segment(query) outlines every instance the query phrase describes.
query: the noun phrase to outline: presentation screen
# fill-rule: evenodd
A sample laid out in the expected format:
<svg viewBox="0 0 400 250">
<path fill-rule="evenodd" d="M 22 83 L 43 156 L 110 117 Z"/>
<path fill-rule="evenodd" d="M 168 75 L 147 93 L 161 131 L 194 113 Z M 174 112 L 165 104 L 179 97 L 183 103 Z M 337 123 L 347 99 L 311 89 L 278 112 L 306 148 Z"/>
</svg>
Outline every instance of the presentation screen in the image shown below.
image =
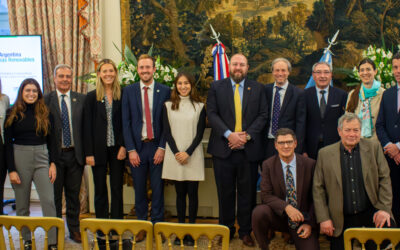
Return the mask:
<svg viewBox="0 0 400 250">
<path fill-rule="evenodd" d="M 42 57 L 42 50 L 41 35 L 30 35 L 28 36 L 0 36 L 0 75 L 3 93 L 9 96 L 11 105 L 13 104 L 17 96 L 19 87 L 22 81 L 27 78 L 33 78 L 39 82 L 42 92 L 43 90 Z"/>
</svg>

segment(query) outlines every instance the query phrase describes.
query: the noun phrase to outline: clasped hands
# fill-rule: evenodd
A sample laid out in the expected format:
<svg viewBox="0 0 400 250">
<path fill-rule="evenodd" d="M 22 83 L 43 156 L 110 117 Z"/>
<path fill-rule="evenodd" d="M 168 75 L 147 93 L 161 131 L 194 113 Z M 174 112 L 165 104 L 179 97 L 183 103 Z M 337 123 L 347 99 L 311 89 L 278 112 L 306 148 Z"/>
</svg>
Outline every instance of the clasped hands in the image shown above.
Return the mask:
<svg viewBox="0 0 400 250">
<path fill-rule="evenodd" d="M 386 154 L 395 161 L 395 162 L 398 166 L 400 163 L 400 151 L 396 144 L 392 143 L 391 143 L 387 145 L 383 148 L 384 150 L 384 154 Z"/>
<path fill-rule="evenodd" d="M 237 149 L 244 146 L 247 141 L 247 132 L 243 131 L 244 132 L 232 132 L 227 138 L 229 142 L 228 141 L 228 146 L 232 149 Z"/>
<path fill-rule="evenodd" d="M 302 213 L 297 209 L 291 205 L 287 205 L 285 208 L 285 211 L 291 221 L 295 222 L 299 222 L 299 223 L 304 221 L 304 217 Z M 297 230 L 297 233 L 300 238 L 307 238 L 311 235 L 312 229 L 310 225 L 305 223 L 302 223 Z"/>
</svg>

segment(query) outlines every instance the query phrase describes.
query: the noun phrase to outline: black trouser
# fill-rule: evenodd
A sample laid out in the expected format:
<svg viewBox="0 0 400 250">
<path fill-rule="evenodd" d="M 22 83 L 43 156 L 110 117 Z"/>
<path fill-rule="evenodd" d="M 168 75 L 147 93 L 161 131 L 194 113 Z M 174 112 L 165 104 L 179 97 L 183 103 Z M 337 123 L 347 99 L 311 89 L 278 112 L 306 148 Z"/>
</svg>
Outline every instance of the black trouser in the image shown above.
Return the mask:
<svg viewBox="0 0 400 250">
<path fill-rule="evenodd" d="M 195 223 L 197 215 L 198 207 L 198 185 L 199 185 L 198 181 L 175 181 L 175 188 L 177 197 L 176 198 L 176 202 L 178 222 L 181 223 L 185 223 L 186 211 L 186 195 L 189 199 L 189 223 Z"/>
<path fill-rule="evenodd" d="M 344 222 L 342 234 L 337 237 L 329 237 L 331 242 L 330 249 L 333 250 L 344 250 L 344 239 L 343 235 L 345 230 L 349 228 L 360 227 L 368 227 L 375 228 L 375 224 L 373 222 L 373 214 L 378 211 L 373 207 L 363 212 L 354 215 L 350 215 L 344 216 Z M 368 241 L 365 245 L 366 249 L 368 250 L 372 249 L 376 249 L 376 244 L 372 241 Z M 391 218 L 390 225 L 391 223 L 391 228 L 396 226 L 396 223 Z M 384 227 L 387 228 L 387 224 L 385 224 Z"/>
<path fill-rule="evenodd" d="M 235 233 L 235 211 L 237 211 L 237 218 L 239 226 L 239 236 L 240 238 L 251 233 L 252 229 L 251 218 L 252 211 L 256 203 L 256 188 L 258 163 L 249 161 L 246 156 L 244 150 L 239 150 L 237 151 L 233 151 L 229 157 L 224 159 L 213 156 L 214 171 L 217 188 L 219 203 L 219 223 L 230 228 L 230 236 L 233 237 Z"/>
<path fill-rule="evenodd" d="M 400 166 L 396 164 L 394 160 L 386 156 L 387 161 L 390 169 L 390 175 L 392 187 L 392 193 L 393 197 L 392 202 L 392 210 L 394 218 L 397 224 L 397 227 L 400 227 Z"/>
<path fill-rule="evenodd" d="M 57 175 L 56 179 L 54 183 L 54 195 L 57 217 L 62 217 L 62 194 L 64 189 L 66 204 L 66 213 L 67 225 L 70 233 L 73 232 L 80 232 L 79 224 L 80 204 L 79 196 L 82 178 L 83 170 L 83 166 L 79 165 L 75 157 L 74 150 L 66 152 L 61 152 L 59 161 L 56 165 Z"/>
<path fill-rule="evenodd" d="M 107 152 L 105 152 L 107 161 L 108 164 L 97 164 L 94 166 L 92 168 L 93 177 L 95 189 L 95 210 L 96 218 L 102 218 L 123 219 L 123 184 L 124 160 L 117 160 L 117 156 L 120 146 L 114 146 L 112 147 L 107 147 Z M 109 204 L 107 186 L 107 169 L 109 169 L 110 180 L 111 196 L 111 216 L 109 216 Z"/>
</svg>

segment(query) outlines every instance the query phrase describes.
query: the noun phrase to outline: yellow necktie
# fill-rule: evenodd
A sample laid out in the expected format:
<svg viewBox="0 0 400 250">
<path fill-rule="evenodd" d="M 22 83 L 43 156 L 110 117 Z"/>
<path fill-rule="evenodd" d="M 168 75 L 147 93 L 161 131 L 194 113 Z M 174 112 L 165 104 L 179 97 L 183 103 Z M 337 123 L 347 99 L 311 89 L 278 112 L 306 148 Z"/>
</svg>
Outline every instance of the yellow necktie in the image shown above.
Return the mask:
<svg viewBox="0 0 400 250">
<path fill-rule="evenodd" d="M 236 121 L 235 122 L 235 132 L 241 132 L 242 130 L 242 112 L 241 101 L 239 91 L 239 85 L 237 82 L 236 85 L 234 96 L 235 112 Z"/>
</svg>

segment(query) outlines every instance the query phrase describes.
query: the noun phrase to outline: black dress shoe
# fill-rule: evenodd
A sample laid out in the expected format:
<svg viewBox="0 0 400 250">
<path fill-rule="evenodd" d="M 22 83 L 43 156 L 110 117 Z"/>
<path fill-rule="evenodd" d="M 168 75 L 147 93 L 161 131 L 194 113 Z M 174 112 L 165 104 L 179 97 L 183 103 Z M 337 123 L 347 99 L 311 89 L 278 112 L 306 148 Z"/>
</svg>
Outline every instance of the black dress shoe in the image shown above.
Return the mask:
<svg viewBox="0 0 400 250">
<path fill-rule="evenodd" d="M 176 236 L 175 240 L 174 241 L 174 245 L 179 246 L 180 246 L 181 242 L 179 237 Z"/>
<path fill-rule="evenodd" d="M 30 240 L 28 240 L 24 242 L 24 247 L 23 245 L 24 249 L 25 250 L 31 250 L 32 248 L 32 241 Z"/>
<path fill-rule="evenodd" d="M 77 243 L 81 243 L 81 236 L 80 232 L 70 232 L 70 237 L 69 235 L 70 239 L 71 239 L 75 242 Z"/>
<path fill-rule="evenodd" d="M 191 235 L 185 235 L 184 239 L 183 242 L 184 240 L 184 245 L 189 246 L 194 246 L 194 240 Z"/>
<path fill-rule="evenodd" d="M 249 247 L 254 247 L 255 245 L 255 244 L 251 236 L 249 235 L 245 235 L 241 238 L 242 240 L 244 245 L 248 246 Z"/>
</svg>

